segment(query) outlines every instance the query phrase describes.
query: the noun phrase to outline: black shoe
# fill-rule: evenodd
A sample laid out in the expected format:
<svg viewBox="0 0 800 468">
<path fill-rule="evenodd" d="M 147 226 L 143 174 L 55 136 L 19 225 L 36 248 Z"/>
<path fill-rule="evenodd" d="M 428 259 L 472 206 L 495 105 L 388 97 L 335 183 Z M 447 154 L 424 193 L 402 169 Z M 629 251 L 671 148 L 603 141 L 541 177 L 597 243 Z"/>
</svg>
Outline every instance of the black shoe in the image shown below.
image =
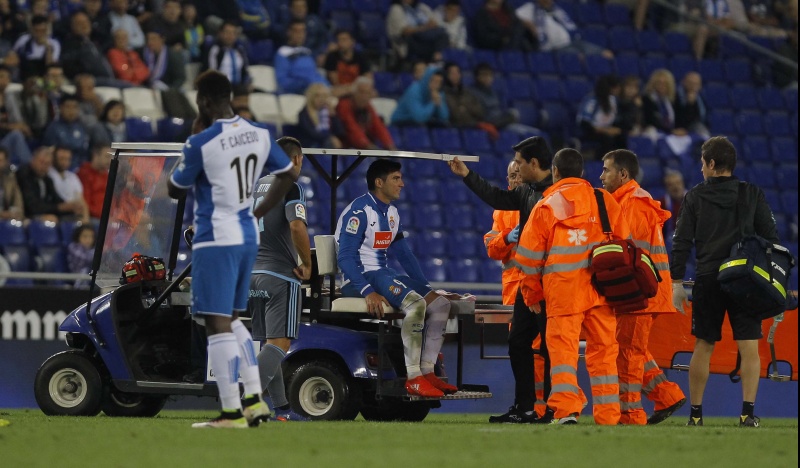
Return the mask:
<svg viewBox="0 0 800 468">
<path fill-rule="evenodd" d="M 489 423 L 493 423 L 527 424 L 534 423 L 538 420 L 535 411 L 523 411 L 512 405 L 506 413 L 498 416 L 490 416 Z"/>
<path fill-rule="evenodd" d="M 683 406 L 686 402 L 686 397 L 676 403 L 666 408 L 661 410 L 655 411 L 647 421 L 647 425 L 653 425 L 658 424 L 662 422 L 668 418 L 675 412 Z"/>
<path fill-rule="evenodd" d="M 756 416 L 741 415 L 739 425 L 741 427 L 760 427 L 760 418 Z"/>
<path fill-rule="evenodd" d="M 554 410 L 547 406 L 545 414 L 541 417 L 536 419 L 533 423 L 538 424 L 551 424 L 555 419 L 554 414 Z"/>
<path fill-rule="evenodd" d="M 690 417 L 686 425 L 689 426 L 703 426 L 703 420 L 702 416 L 700 417 Z"/>
</svg>

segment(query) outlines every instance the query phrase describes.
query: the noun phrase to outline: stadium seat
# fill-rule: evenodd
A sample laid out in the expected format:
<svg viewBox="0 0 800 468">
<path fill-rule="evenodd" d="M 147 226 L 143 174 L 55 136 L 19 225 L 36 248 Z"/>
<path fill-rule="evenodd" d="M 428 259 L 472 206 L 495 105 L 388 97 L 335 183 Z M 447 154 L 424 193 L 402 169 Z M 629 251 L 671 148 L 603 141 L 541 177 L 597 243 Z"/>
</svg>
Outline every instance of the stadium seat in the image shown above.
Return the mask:
<svg viewBox="0 0 800 468">
<path fill-rule="evenodd" d="M 783 192 L 780 194 L 781 204 L 781 208 L 782 212 L 788 215 L 792 215 L 797 216 L 798 212 L 798 194 L 790 192 Z"/>
<path fill-rule="evenodd" d="M 386 33 L 385 22 L 384 18 L 380 13 L 371 11 L 361 11 L 358 16 L 358 36 L 362 45 L 367 49 L 378 51 L 380 53 L 384 53 L 388 47 L 388 38 Z"/>
<path fill-rule="evenodd" d="M 67 266 L 65 248 L 60 245 L 52 245 L 48 246 L 41 246 L 36 249 L 37 253 L 35 257 L 36 270 L 42 272 L 64 273 L 67 272 Z"/>
<path fill-rule="evenodd" d="M 407 184 L 405 190 L 409 192 L 409 201 L 426 203 L 427 204 L 439 202 L 438 195 L 438 190 L 437 190 L 439 182 L 434 179 L 420 179 L 411 184 L 412 183 Z"/>
<path fill-rule="evenodd" d="M 656 157 L 656 146 L 650 138 L 641 136 L 630 136 L 628 139 L 628 149 L 636 154 L 641 158 Z"/>
<path fill-rule="evenodd" d="M 391 72 L 375 71 L 373 76 L 375 88 L 379 96 L 384 97 L 397 97 L 402 94 L 403 90 L 399 88 L 397 78 L 395 74 Z"/>
<path fill-rule="evenodd" d="M 60 231 L 56 222 L 48 221 L 44 221 L 36 219 L 32 219 L 28 227 L 28 239 L 31 245 L 35 247 L 60 245 L 61 243 Z"/>
<path fill-rule="evenodd" d="M 487 133 L 483 130 L 470 128 L 461 129 L 461 134 L 463 142 L 463 149 L 466 153 L 483 152 L 490 151 L 493 149 Z"/>
<path fill-rule="evenodd" d="M 501 186 L 506 187 L 505 178 L 507 174 L 506 167 L 511 158 L 505 160 L 496 156 L 492 153 L 476 153 L 480 158 L 478 162 L 470 165 L 479 174 L 486 180 L 503 180 L 503 184 Z M 511 151 L 509 146 L 508 153 L 512 152 Z"/>
<path fill-rule="evenodd" d="M 426 256 L 431 257 L 442 257 L 446 255 L 448 241 L 446 232 L 435 230 L 423 230 L 420 226 L 415 226 L 420 233 L 415 244 L 418 251 L 416 253 L 419 259 Z"/>
<path fill-rule="evenodd" d="M 557 55 L 557 63 L 560 75 L 563 77 L 571 76 L 584 76 L 586 72 L 580 55 L 575 53 L 562 52 Z"/>
<path fill-rule="evenodd" d="M 469 258 L 460 258 L 460 259 L 447 262 L 447 280 L 461 282 L 475 283 L 480 281 L 479 266 L 478 262 Z"/>
<path fill-rule="evenodd" d="M 670 70 L 671 70 L 675 77 L 681 78 L 687 73 L 691 71 L 699 71 L 699 62 L 692 57 L 693 56 L 674 56 L 668 61 Z"/>
<path fill-rule="evenodd" d="M 151 119 L 147 117 L 129 117 L 125 119 L 127 135 L 129 140 L 135 142 L 151 142 L 155 140 L 155 133 L 153 130 Z"/>
<path fill-rule="evenodd" d="M 501 51 L 499 54 L 499 59 L 500 71 L 507 73 L 528 73 L 528 65 L 524 53 L 519 51 Z"/>
<path fill-rule="evenodd" d="M 639 66 L 641 75 L 643 77 L 649 77 L 655 71 L 659 69 L 667 69 L 669 65 L 667 58 L 663 55 L 651 53 L 641 59 Z M 676 75 L 676 81 L 680 81 L 681 77 Z"/>
<path fill-rule="evenodd" d="M 764 132 L 762 117 L 759 112 L 748 111 L 744 111 L 739 113 L 736 119 L 739 134 L 748 136 L 756 134 L 763 134 Z"/>
<path fill-rule="evenodd" d="M 400 128 L 395 126 L 387 125 L 387 129 L 389 132 L 396 147 L 401 148 L 405 148 L 406 146 L 404 143 L 403 137 Z"/>
<path fill-rule="evenodd" d="M 584 162 L 584 173 L 583 178 L 589 181 L 593 186 L 598 187 L 600 186 L 599 178 L 602 172 L 603 166 L 603 162 L 595 160 L 589 160 Z"/>
<path fill-rule="evenodd" d="M 282 94 L 277 96 L 282 123 L 294 124 L 298 124 L 298 116 L 300 112 L 306 104 L 306 99 L 304 95 L 294 94 Z"/>
<path fill-rule="evenodd" d="M 770 148 L 767 138 L 754 136 L 753 137 L 745 138 L 742 143 L 742 153 L 746 162 L 771 162 L 770 153 Z"/>
<path fill-rule="evenodd" d="M 265 39 L 252 42 L 248 42 L 247 53 L 250 64 L 249 72 L 252 74 L 252 67 L 261 65 L 263 64 L 272 63 L 274 57 L 275 49 L 273 41 L 269 39 Z"/>
<path fill-rule="evenodd" d="M 535 92 L 537 101 L 541 103 L 544 102 L 560 102 L 563 98 L 563 90 L 561 81 L 553 79 L 540 79 L 535 82 Z"/>
<path fill-rule="evenodd" d="M 668 32 L 663 35 L 663 42 L 666 51 L 672 55 L 685 55 L 692 54 L 692 47 L 691 40 L 685 34 L 674 32 Z"/>
<path fill-rule="evenodd" d="M 483 260 L 480 267 L 481 273 L 481 281 L 485 283 L 491 283 L 498 284 L 501 282 L 502 274 L 502 266 L 499 261 L 487 258 Z"/>
<path fill-rule="evenodd" d="M 784 137 L 789 136 L 793 133 L 790 127 L 790 118 L 787 112 L 779 111 L 770 111 L 764 117 L 764 125 L 767 135 L 773 137 Z M 794 132 L 798 129 L 795 127 Z"/>
<path fill-rule="evenodd" d="M 0 246 L 15 245 L 27 245 L 28 240 L 26 231 L 21 220 L 0 220 Z"/>
<path fill-rule="evenodd" d="M 585 41 L 599 46 L 604 48 L 608 47 L 607 27 L 588 27 L 581 30 L 581 39 Z M 588 70 L 591 72 L 591 69 Z"/>
<path fill-rule="evenodd" d="M 391 116 L 397 106 L 397 102 L 395 99 L 383 97 L 377 97 L 372 99 L 371 99 L 370 103 L 378 115 L 383 119 L 384 123 L 387 123 L 391 121 Z"/>
<path fill-rule="evenodd" d="M 445 153 L 456 153 L 460 152 L 463 146 L 461 140 L 460 135 L 458 130 L 454 128 L 433 128 L 431 131 L 431 138 L 433 145 L 435 151 Z"/>
<path fill-rule="evenodd" d="M 252 79 L 252 83 L 256 90 L 269 93 L 275 93 L 277 89 L 277 85 L 274 67 L 267 65 L 250 65 L 248 71 Z"/>
<path fill-rule="evenodd" d="M 577 18 L 572 17 L 584 25 L 592 24 L 597 25 L 605 25 L 605 16 L 602 8 L 597 2 L 592 2 L 590 3 L 579 3 L 577 11 Z"/>
<path fill-rule="evenodd" d="M 341 30 L 347 30 L 355 35 L 356 31 L 356 21 L 353 12 L 348 10 L 338 10 L 330 12 L 330 31 Z"/>
<path fill-rule="evenodd" d="M 471 230 L 451 232 L 448 246 L 448 256 L 453 259 L 466 258 L 482 257 L 486 255 L 486 251 L 483 242 L 482 233 L 479 234 Z M 485 221 L 490 222 L 491 218 Z"/>
<path fill-rule="evenodd" d="M 749 166 L 745 180 L 752 183 L 764 186 L 769 182 L 774 181 L 774 170 L 772 162 L 754 162 Z"/>
<path fill-rule="evenodd" d="M 767 88 L 762 88 L 758 90 L 758 98 L 762 111 L 784 110 L 786 106 L 783 95 L 779 89 L 769 87 Z"/>
<path fill-rule="evenodd" d="M 728 82 L 733 83 L 752 83 L 752 74 L 751 63 L 749 60 L 735 59 L 725 60 L 725 75 Z"/>
<path fill-rule="evenodd" d="M 783 164 L 778 171 L 775 171 L 775 179 L 778 186 L 781 190 L 792 190 L 796 191 L 798 187 L 798 168 L 797 163 L 793 164 Z"/>
<path fill-rule="evenodd" d="M 759 111 L 760 107 L 755 90 L 751 85 L 738 85 L 731 88 L 730 89 L 731 102 L 737 110 L 742 111 L 746 110 Z"/>
<path fill-rule="evenodd" d="M 122 89 L 123 102 L 125 103 L 127 117 L 147 117 L 154 121 L 164 117 L 164 114 L 162 105 L 160 92 L 147 88 L 131 87 Z"/>
<path fill-rule="evenodd" d="M 628 53 L 620 53 L 615 58 L 617 74 L 620 76 L 640 76 L 640 71 L 639 66 L 640 58 L 638 54 Z"/>
<path fill-rule="evenodd" d="M 643 54 L 650 53 L 660 53 L 665 52 L 660 33 L 654 30 L 643 30 L 636 33 L 636 40 L 638 51 Z"/>
<path fill-rule="evenodd" d="M 122 101 L 122 94 L 120 88 L 113 87 L 99 86 L 94 87 L 96 93 L 103 103 L 107 103 L 112 100 L 117 100 Z"/>
<path fill-rule="evenodd" d="M 598 54 L 586 55 L 586 63 L 587 73 L 593 80 L 603 75 L 614 74 L 614 61 Z"/>
<path fill-rule="evenodd" d="M 191 127 L 191 122 L 185 121 L 179 118 L 172 118 L 168 117 L 157 121 L 157 133 L 159 141 L 168 142 L 182 142 L 188 134 L 188 130 L 187 126 Z"/>
<path fill-rule="evenodd" d="M 631 11 L 626 6 L 617 4 L 607 4 L 605 7 L 605 23 L 614 27 L 622 26 L 629 27 L 632 25 L 631 16 Z"/>
<path fill-rule="evenodd" d="M 512 106 L 519 112 L 519 123 L 530 126 L 535 127 L 539 125 L 540 120 L 539 107 L 532 101 L 524 100 L 526 101 L 515 101 Z M 520 138 L 515 133 L 518 142 Z M 508 151 L 505 148 L 503 152 Z"/>
<path fill-rule="evenodd" d="M 556 64 L 555 54 L 548 52 L 536 52 L 528 55 L 529 70 L 534 74 L 539 76 L 542 75 L 554 75 L 558 73 L 558 68 Z"/>
<path fill-rule="evenodd" d="M 770 142 L 770 151 L 773 162 L 780 163 L 789 163 L 798 161 L 797 138 L 773 138 Z"/>
<path fill-rule="evenodd" d="M 468 70 L 472 69 L 472 60 L 470 55 L 467 50 L 452 48 L 447 48 L 442 51 L 442 55 L 444 63 L 451 62 L 456 64 L 463 70 Z"/>
<path fill-rule="evenodd" d="M 328 0 L 320 3 L 320 14 L 327 16 L 334 11 L 348 11 L 352 9 L 352 6 L 350 0 Z"/>
<path fill-rule="evenodd" d="M 448 203 L 471 203 L 475 201 L 475 199 L 471 192 L 463 182 L 457 178 L 451 178 L 442 181 L 439 186 L 439 200 L 447 200 Z M 431 161 L 428 165 L 432 165 L 435 163 Z M 472 164 L 468 166 L 474 168 Z M 442 163 L 436 163 L 437 165 Z M 447 164 L 441 164 L 445 166 Z"/>
<path fill-rule="evenodd" d="M 481 63 L 485 63 L 489 65 L 493 70 L 499 70 L 498 58 L 496 52 L 492 50 L 474 49 L 472 55 L 473 63 L 476 65 Z"/>
<path fill-rule="evenodd" d="M 727 135 L 736 133 L 734 122 L 735 117 L 733 111 L 723 110 L 712 110 L 709 115 L 709 123 L 711 132 L 716 135 Z"/>
<path fill-rule="evenodd" d="M 729 89 L 725 84 L 714 83 L 707 86 L 704 86 L 701 93 L 708 107 L 716 110 L 731 107 L 731 102 Z"/>
<path fill-rule="evenodd" d="M 413 227 L 420 229 L 447 229 L 451 228 L 445 222 L 445 211 L 442 206 L 434 202 L 438 200 L 438 195 L 434 187 L 429 187 L 427 193 L 409 197 L 412 201 L 419 203 L 421 198 L 425 200 L 419 207 L 415 209 L 413 217 Z"/>
<path fill-rule="evenodd" d="M 58 228 L 60 232 L 60 237 L 62 241 L 62 245 L 66 246 L 73 241 L 72 240 L 73 233 L 76 227 L 80 225 L 80 223 L 76 221 L 68 220 L 60 220 L 58 224 Z M 0 233 L 0 238 L 2 235 Z"/>
<path fill-rule="evenodd" d="M 445 228 L 451 233 L 453 229 L 462 230 L 471 230 L 474 226 L 474 221 L 472 215 L 472 211 L 471 207 L 467 205 L 468 206 L 461 206 L 449 207 L 444 213 Z"/>
<path fill-rule="evenodd" d="M 571 130 L 574 126 L 574 118 L 569 113 L 567 109 L 563 104 L 555 102 L 544 102 L 542 105 L 542 120 L 541 127 L 551 133 L 559 133 L 564 137 L 568 136 Z"/>
<path fill-rule="evenodd" d="M 733 38 L 726 34 L 722 34 L 719 39 L 719 51 L 722 56 L 727 57 L 741 57 L 747 55 L 748 48 L 742 44 L 742 42 Z"/>
<path fill-rule="evenodd" d="M 725 69 L 723 61 L 716 59 L 704 59 L 699 62 L 699 71 L 705 82 L 722 82 L 726 81 L 724 71 Z"/>
<path fill-rule="evenodd" d="M 572 80 L 569 80 L 564 83 L 564 87 L 565 101 L 571 105 L 577 107 L 580 102 L 589 94 L 592 93 L 594 87 L 593 83 L 587 80 L 581 80 L 576 79 Z"/>
<path fill-rule="evenodd" d="M 429 281 L 436 282 L 443 282 L 447 281 L 447 274 L 444 260 L 441 258 L 427 258 L 423 261 L 421 266 L 426 277 Z"/>
<path fill-rule="evenodd" d="M 10 270 L 14 272 L 27 272 L 31 271 L 31 257 L 28 245 L 5 245 L 2 249 L 3 255 L 9 264 Z"/>
<path fill-rule="evenodd" d="M 640 185 L 647 190 L 664 185 L 663 184 L 663 167 L 661 161 L 657 158 L 646 158 L 640 157 L 639 160 L 641 172 L 642 172 Z"/>
<path fill-rule="evenodd" d="M 528 100 L 533 98 L 533 91 L 530 78 L 513 77 L 506 80 L 508 89 L 506 97 L 509 101 Z"/>
<path fill-rule="evenodd" d="M 403 131 L 403 139 L 408 149 L 412 151 L 428 151 L 432 149 L 432 145 L 430 136 L 426 127 L 422 126 L 409 126 L 405 127 L 402 127 Z"/>
<path fill-rule="evenodd" d="M 197 91 L 193 89 L 183 90 L 184 95 L 196 113 L 197 111 L 198 113 L 198 109 L 196 101 Z"/>
<path fill-rule="evenodd" d="M 798 92 L 797 88 L 789 88 L 784 90 L 783 91 L 784 99 L 788 106 L 790 111 L 797 112 L 798 106 Z"/>
</svg>

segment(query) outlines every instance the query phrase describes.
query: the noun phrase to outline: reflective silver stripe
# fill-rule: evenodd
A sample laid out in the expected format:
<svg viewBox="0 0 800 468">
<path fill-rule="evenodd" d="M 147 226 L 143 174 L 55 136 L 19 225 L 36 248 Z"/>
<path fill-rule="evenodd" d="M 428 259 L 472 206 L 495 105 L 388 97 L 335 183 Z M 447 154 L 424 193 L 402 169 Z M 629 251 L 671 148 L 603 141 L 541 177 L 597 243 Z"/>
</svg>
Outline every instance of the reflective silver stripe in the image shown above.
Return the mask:
<svg viewBox="0 0 800 468">
<path fill-rule="evenodd" d="M 529 267 L 524 265 L 518 264 L 518 268 L 524 273 L 528 275 L 541 274 L 543 269 L 542 267 Z"/>
<path fill-rule="evenodd" d="M 591 250 L 595 246 L 599 244 L 599 242 L 593 242 L 585 245 L 573 246 L 552 246 L 548 253 L 551 255 L 557 254 L 561 255 L 578 254 L 586 252 Z"/>
<path fill-rule="evenodd" d="M 635 410 L 639 409 L 643 409 L 642 402 L 640 401 L 631 402 L 621 401 L 620 404 L 620 410 L 623 411 Z"/>
<path fill-rule="evenodd" d="M 619 386 L 619 392 L 620 394 L 630 392 L 641 392 L 642 388 L 642 384 L 624 383 L 620 383 Z"/>
<path fill-rule="evenodd" d="M 586 259 L 578 262 L 557 264 L 551 265 L 546 265 L 544 268 L 544 274 L 569 272 L 578 270 L 588 268 L 590 260 Z"/>
<path fill-rule="evenodd" d="M 652 247 L 650 250 L 651 255 L 664 254 L 668 254 L 668 252 L 665 246 L 657 246 L 659 245 Z"/>
<path fill-rule="evenodd" d="M 592 396 L 593 405 L 608 404 L 619 403 L 619 396 L 615 394 L 611 395 Z"/>
<path fill-rule="evenodd" d="M 517 267 L 521 268 L 523 267 L 519 263 L 512 259 L 507 262 L 502 264 L 502 270 L 505 270 Z"/>
<path fill-rule="evenodd" d="M 534 260 L 540 260 L 544 258 L 546 253 L 545 251 L 533 251 L 526 248 L 518 245 L 517 248 L 517 254 L 523 257 L 528 258 Z"/>
<path fill-rule="evenodd" d="M 648 371 L 659 367 L 656 361 L 652 360 L 648 361 L 647 361 L 644 366 L 644 371 L 646 372 Z"/>
<path fill-rule="evenodd" d="M 605 376 L 596 376 L 590 378 L 590 384 L 593 386 L 597 385 L 610 384 L 618 384 L 618 375 L 607 375 Z"/>
<path fill-rule="evenodd" d="M 551 395 L 557 393 L 572 393 L 578 395 L 579 393 L 579 389 L 577 386 L 569 384 L 557 384 L 552 386 L 551 391 Z"/>
<path fill-rule="evenodd" d="M 659 374 L 649 382 L 642 389 L 642 393 L 647 395 L 654 390 L 656 386 L 667 381 L 665 374 Z"/>
<path fill-rule="evenodd" d="M 534 404 L 535 405 L 546 405 L 546 401 L 540 400 L 536 400 Z"/>
<path fill-rule="evenodd" d="M 486 234 L 492 235 L 496 235 L 500 233 L 500 232 L 495 230 L 491 230 Z"/>
<path fill-rule="evenodd" d="M 534 386 L 535 390 L 543 390 L 544 388 L 544 383 L 542 382 L 536 382 Z"/>
<path fill-rule="evenodd" d="M 568 373 L 573 375 L 577 375 L 577 368 L 567 365 L 558 365 L 551 368 L 551 377 L 557 374 L 562 373 Z"/>
<path fill-rule="evenodd" d="M 659 271 L 669 271 L 670 269 L 669 263 L 665 262 L 656 262 L 654 264 Z"/>
<path fill-rule="evenodd" d="M 644 249 L 648 250 L 646 251 L 651 251 L 651 245 L 649 242 L 640 240 L 634 240 L 634 244 L 638 247 Z"/>
</svg>

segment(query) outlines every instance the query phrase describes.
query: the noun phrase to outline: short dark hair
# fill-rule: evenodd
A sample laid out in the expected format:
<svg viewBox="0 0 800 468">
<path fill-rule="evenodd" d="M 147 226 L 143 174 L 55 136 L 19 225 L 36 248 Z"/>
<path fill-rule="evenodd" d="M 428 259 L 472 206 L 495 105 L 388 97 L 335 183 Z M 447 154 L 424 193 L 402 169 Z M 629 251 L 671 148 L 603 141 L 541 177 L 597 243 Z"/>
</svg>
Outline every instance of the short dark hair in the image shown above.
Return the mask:
<svg viewBox="0 0 800 468">
<path fill-rule="evenodd" d="M 115 99 L 110 99 L 104 106 L 103 110 L 101 114 L 100 121 L 105 122 L 108 120 L 108 115 L 113 108 L 120 106 L 123 108 L 123 117 L 125 112 L 125 108 L 123 102 Z"/>
<path fill-rule="evenodd" d="M 733 172 L 736 166 L 737 160 L 737 154 L 734 146 L 725 136 L 717 136 L 711 138 L 704 142 L 701 148 L 701 156 L 708 166 L 713 159 L 715 162 L 715 169 L 720 170 Z"/>
<path fill-rule="evenodd" d="M 239 26 L 235 21 L 230 19 L 225 19 L 219 29 L 220 32 L 224 27 L 229 26 L 236 28 L 240 27 Z"/>
<path fill-rule="evenodd" d="M 90 231 L 96 234 L 94 229 L 91 224 L 81 224 L 74 228 L 72 235 L 72 242 L 78 243 L 81 235 L 85 231 Z"/>
<path fill-rule="evenodd" d="M 366 178 L 367 180 L 368 190 L 372 191 L 375 190 L 375 179 L 381 178 L 380 179 L 385 180 L 389 174 L 400 171 L 402 166 L 401 163 L 387 159 L 381 158 L 371 163 L 367 171 Z"/>
<path fill-rule="evenodd" d="M 49 20 L 46 16 L 40 15 L 35 15 L 31 20 L 31 26 L 34 26 L 42 24 L 49 24 Z"/>
<path fill-rule="evenodd" d="M 77 103 L 80 103 L 80 101 L 76 95 L 74 94 L 65 94 L 63 95 L 62 95 L 59 102 L 59 106 L 63 105 L 64 104 L 69 101 L 73 101 Z"/>
<path fill-rule="evenodd" d="M 198 96 L 207 98 L 216 101 L 226 100 L 229 101 L 232 91 L 231 83 L 225 75 L 215 70 L 207 70 L 198 76 L 195 83 Z"/>
<path fill-rule="evenodd" d="M 619 149 L 608 152 L 602 159 L 603 161 L 611 159 L 615 167 L 619 170 L 625 169 L 628 173 L 631 180 L 635 180 L 638 176 L 640 171 L 638 157 L 631 151 L 624 149 Z"/>
<path fill-rule="evenodd" d="M 54 155 L 60 151 L 63 150 L 69 151 L 71 155 L 73 153 L 72 149 L 63 145 L 56 145 L 54 148 L 53 153 Z"/>
<path fill-rule="evenodd" d="M 571 148 L 565 148 L 556 153 L 553 159 L 553 165 L 558 169 L 560 178 L 581 177 L 583 173 L 584 159 L 580 152 Z"/>
<path fill-rule="evenodd" d="M 521 157 L 530 163 L 531 159 L 537 159 L 539 166 L 542 170 L 549 170 L 552 162 L 552 153 L 545 139 L 539 136 L 532 136 L 518 143 L 512 147 L 512 150 L 520 153 Z"/>
<path fill-rule="evenodd" d="M 287 30 L 288 29 L 298 24 L 300 24 L 304 26 L 307 26 L 306 21 L 298 19 L 293 19 L 289 22 Z"/>
<path fill-rule="evenodd" d="M 494 73 L 495 71 L 489 64 L 485 62 L 480 62 L 482 63 L 477 64 L 474 69 L 474 75 L 476 76 L 485 71 L 488 71 Z"/>
<path fill-rule="evenodd" d="M 348 30 L 343 28 L 340 28 L 334 31 L 333 37 L 338 39 L 338 37 L 342 34 L 346 34 L 350 36 L 351 38 L 355 38 L 354 37 L 352 32 Z"/>
<path fill-rule="evenodd" d="M 293 137 L 289 136 L 283 136 L 276 141 L 283 150 L 291 157 L 299 155 L 302 155 L 302 146 L 301 142 L 297 139 Z"/>
</svg>

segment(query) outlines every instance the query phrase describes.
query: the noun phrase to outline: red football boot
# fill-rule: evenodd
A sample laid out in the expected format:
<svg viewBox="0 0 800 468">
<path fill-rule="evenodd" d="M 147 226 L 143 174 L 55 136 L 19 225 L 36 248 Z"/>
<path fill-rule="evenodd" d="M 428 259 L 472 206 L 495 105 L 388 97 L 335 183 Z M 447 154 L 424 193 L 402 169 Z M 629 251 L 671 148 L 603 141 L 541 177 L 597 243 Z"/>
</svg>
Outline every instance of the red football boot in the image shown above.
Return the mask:
<svg viewBox="0 0 800 468">
<path fill-rule="evenodd" d="M 444 393 L 431 384 L 424 376 L 419 376 L 412 379 L 407 380 L 405 387 L 409 395 L 437 398 L 444 396 Z"/>
<path fill-rule="evenodd" d="M 457 387 L 446 382 L 438 378 L 433 372 L 423 375 L 433 386 L 440 390 L 445 394 L 453 394 L 459 391 Z"/>
</svg>

